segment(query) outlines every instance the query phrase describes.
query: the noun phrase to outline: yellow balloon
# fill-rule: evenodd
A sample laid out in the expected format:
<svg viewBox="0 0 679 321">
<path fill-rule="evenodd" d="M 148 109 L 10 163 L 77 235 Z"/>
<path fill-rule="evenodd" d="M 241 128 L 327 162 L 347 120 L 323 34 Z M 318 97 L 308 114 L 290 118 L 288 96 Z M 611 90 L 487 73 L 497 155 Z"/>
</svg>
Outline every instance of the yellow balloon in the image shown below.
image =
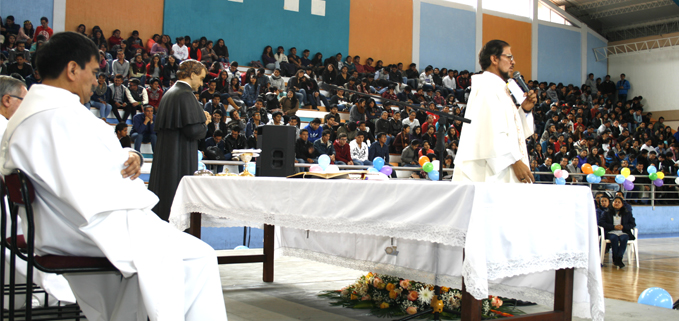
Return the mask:
<svg viewBox="0 0 679 321">
<path fill-rule="evenodd" d="M 658 172 L 656 173 L 657 175 L 657 179 L 664 179 L 664 173 L 662 172 Z"/>
<path fill-rule="evenodd" d="M 631 172 L 630 172 L 629 168 L 624 168 L 621 170 L 621 174 L 626 178 L 630 175 Z"/>
</svg>

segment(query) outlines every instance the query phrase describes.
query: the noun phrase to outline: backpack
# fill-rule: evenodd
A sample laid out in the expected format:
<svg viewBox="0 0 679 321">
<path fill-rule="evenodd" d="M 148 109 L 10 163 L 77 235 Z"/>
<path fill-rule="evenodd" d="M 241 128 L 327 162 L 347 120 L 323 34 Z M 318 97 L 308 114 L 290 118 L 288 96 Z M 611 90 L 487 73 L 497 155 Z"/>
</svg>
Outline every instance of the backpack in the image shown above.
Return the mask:
<svg viewBox="0 0 679 321">
<path fill-rule="evenodd" d="M 217 146 L 211 146 L 206 148 L 205 155 L 207 160 L 226 160 L 225 155 L 223 150 Z"/>
</svg>

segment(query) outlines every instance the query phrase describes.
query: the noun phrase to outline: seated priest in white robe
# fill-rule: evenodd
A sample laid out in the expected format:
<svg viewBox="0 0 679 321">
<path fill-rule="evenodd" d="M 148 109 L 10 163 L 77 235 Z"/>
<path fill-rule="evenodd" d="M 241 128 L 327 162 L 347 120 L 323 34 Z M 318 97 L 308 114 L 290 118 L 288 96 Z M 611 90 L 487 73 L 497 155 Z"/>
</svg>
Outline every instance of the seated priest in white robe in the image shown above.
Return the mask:
<svg viewBox="0 0 679 321">
<path fill-rule="evenodd" d="M 460 182 L 533 183 L 534 179 L 529 167 L 530 163 L 525 139 L 533 134 L 533 117 L 531 111 L 537 99 L 532 91 L 526 94 L 526 98 L 518 108 L 510 95 L 508 83 L 515 64 L 509 43 L 499 40 L 492 40 L 482 48 L 479 57 L 483 73 L 472 76 L 472 87 L 465 113 L 465 117 L 471 120 L 471 123 L 463 125 L 455 161 L 455 169 L 452 181 Z"/>
<path fill-rule="evenodd" d="M 120 320 L 163 320 L 227 320 L 216 256 L 212 248 L 198 239 L 175 229 L 151 211 L 158 199 L 138 178 L 141 156 L 121 148 L 110 127 L 91 114 L 83 105 L 90 97 L 99 71 L 98 50 L 92 41 L 77 33 L 65 32 L 54 35 L 41 49 L 36 59 L 44 84 L 31 86 L 18 110 L 10 120 L 0 146 L 0 162 L 2 174 L 6 175 L 17 169 L 23 170 L 34 184 L 36 195 L 34 205 L 36 235 L 35 239 L 36 253 L 73 256 L 107 257 L 121 273 L 64 274 L 89 321 Z"/>
<path fill-rule="evenodd" d="M 27 92 L 26 85 L 19 80 L 9 76 L 0 75 L 0 135 L 4 134 L 8 121 L 16 111 L 20 105 Z M 54 306 L 60 302 L 69 304 L 75 302 L 75 298 L 66 280 L 61 275 L 46 273 L 37 270 L 33 270 L 33 281 L 49 294 L 47 298 L 49 305 Z M 17 260 L 15 266 L 15 280 L 17 284 L 26 283 L 26 279 L 27 271 L 26 262 L 22 260 Z M 44 306 L 45 302 L 45 295 L 41 293 L 34 293 L 32 299 L 32 305 L 37 306 Z M 5 280 L 9 280 L 11 250 L 5 249 Z M 22 294 L 15 294 L 15 309 L 20 308 L 26 304 L 25 296 Z M 6 234 L 9 238 L 11 227 L 9 215 L 6 217 L 7 223 Z M 4 305 L 5 310 L 9 308 L 9 296 L 5 295 Z M 20 225 L 17 228 L 18 234 L 22 234 Z M 5 212 L 9 214 L 9 209 Z"/>
</svg>

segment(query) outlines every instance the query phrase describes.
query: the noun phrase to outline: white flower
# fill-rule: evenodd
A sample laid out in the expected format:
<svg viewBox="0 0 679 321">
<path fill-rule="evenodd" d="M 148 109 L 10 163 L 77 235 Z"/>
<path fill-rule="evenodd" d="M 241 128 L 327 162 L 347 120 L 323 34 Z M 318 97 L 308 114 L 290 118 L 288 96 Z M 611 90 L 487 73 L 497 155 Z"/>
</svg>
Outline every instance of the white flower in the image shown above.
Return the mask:
<svg viewBox="0 0 679 321">
<path fill-rule="evenodd" d="M 418 293 L 418 301 L 422 304 L 429 304 L 434 295 L 434 291 L 428 289 L 430 288 L 426 287 L 423 287 Z"/>
</svg>

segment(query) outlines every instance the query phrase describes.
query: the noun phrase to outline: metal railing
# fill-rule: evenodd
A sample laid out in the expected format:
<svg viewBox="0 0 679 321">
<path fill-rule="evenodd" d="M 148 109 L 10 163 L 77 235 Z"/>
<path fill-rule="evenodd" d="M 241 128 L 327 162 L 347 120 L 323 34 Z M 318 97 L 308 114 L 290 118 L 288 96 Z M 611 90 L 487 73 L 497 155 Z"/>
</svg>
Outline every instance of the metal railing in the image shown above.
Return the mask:
<svg viewBox="0 0 679 321">
<path fill-rule="evenodd" d="M 622 184 L 612 183 L 590 183 L 586 181 L 587 174 L 579 173 L 569 173 L 569 178 L 574 178 L 575 180 L 571 182 L 567 182 L 566 185 L 574 185 L 587 186 L 591 189 L 593 193 L 604 192 L 622 192 L 625 200 L 629 202 L 637 202 L 637 205 L 649 205 L 655 208 L 656 206 L 679 205 L 679 185 L 673 183 L 677 176 L 665 176 L 665 181 L 673 181 L 669 184 L 666 184 L 659 188 L 652 184 L 645 184 L 634 182 L 634 186 L 643 188 L 648 187 L 647 191 L 636 190 L 628 191 L 623 188 Z M 232 165 L 230 166 L 244 165 L 245 163 L 241 161 L 223 161 L 203 160 L 202 162 L 207 165 Z M 418 172 L 424 170 L 420 167 L 410 167 L 392 166 L 393 171 L 409 171 Z M 368 169 L 373 166 L 345 165 L 338 165 L 339 169 L 356 170 Z M 309 168 L 315 164 L 297 163 L 293 166 L 297 168 Z M 533 172 L 534 176 L 543 175 L 553 175 L 553 172 Z M 536 181 L 535 184 L 555 184 L 553 179 L 550 181 Z M 444 168 L 443 172 L 452 174 L 455 170 Z M 617 174 L 607 174 L 602 177 L 616 178 Z M 398 178 L 396 178 L 399 179 L 409 179 L 411 176 Z M 152 162 L 148 160 L 144 162 Z"/>
</svg>

